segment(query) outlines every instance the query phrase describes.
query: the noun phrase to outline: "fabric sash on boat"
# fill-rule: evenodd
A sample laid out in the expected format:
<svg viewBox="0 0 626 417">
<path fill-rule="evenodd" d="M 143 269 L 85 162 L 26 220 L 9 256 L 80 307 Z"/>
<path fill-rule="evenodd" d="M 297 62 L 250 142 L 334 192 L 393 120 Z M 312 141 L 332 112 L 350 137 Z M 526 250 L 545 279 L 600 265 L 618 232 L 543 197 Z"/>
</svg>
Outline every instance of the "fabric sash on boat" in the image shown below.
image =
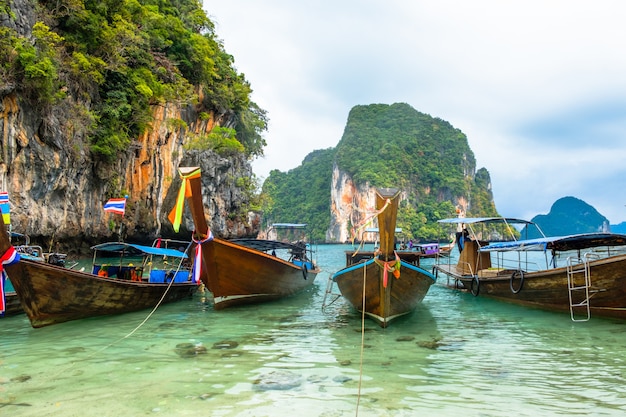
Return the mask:
<svg viewBox="0 0 626 417">
<path fill-rule="evenodd" d="M 6 275 L 4 271 L 4 265 L 10 265 L 15 263 L 20 260 L 20 256 L 13 246 L 10 246 L 4 254 L 0 258 L 0 315 L 3 315 L 6 308 L 4 286 Z"/>
<path fill-rule="evenodd" d="M 195 239 L 194 234 L 192 234 L 192 239 L 194 243 L 196 243 L 194 263 L 192 271 L 192 279 L 195 283 L 200 284 L 200 278 L 202 270 L 202 244 L 208 241 L 213 240 L 214 237 L 210 229 L 208 231 L 208 235 L 205 239 L 199 240 Z"/>
<path fill-rule="evenodd" d="M 395 259 L 391 261 L 383 262 L 376 258 L 374 258 L 376 264 L 383 269 L 383 287 L 386 288 L 388 284 L 388 273 L 391 271 L 396 279 L 400 277 L 400 273 L 401 261 L 399 255 L 394 250 Z"/>
<path fill-rule="evenodd" d="M 177 199 L 176 204 L 169 214 L 168 218 L 172 224 L 175 232 L 179 232 L 180 225 L 182 220 L 182 216 L 185 198 L 191 197 L 191 188 L 189 180 L 197 178 L 201 176 L 201 169 L 199 168 L 186 175 L 181 175 L 182 183 L 178 195 Z"/>
</svg>

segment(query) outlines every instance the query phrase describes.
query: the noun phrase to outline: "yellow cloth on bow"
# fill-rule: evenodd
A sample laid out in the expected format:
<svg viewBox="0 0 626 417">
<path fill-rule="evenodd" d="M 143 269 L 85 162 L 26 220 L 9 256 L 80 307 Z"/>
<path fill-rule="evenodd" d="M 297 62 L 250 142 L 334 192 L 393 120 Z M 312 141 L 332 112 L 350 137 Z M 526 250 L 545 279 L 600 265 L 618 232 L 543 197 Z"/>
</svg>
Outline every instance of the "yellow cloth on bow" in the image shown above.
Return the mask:
<svg viewBox="0 0 626 417">
<path fill-rule="evenodd" d="M 190 185 L 188 180 L 200 177 L 201 173 L 201 169 L 199 168 L 193 171 L 186 175 L 180 174 L 182 180 L 176 203 L 171 211 L 168 216 L 168 218 L 172 224 L 175 232 L 178 232 L 181 224 L 185 198 L 191 197 L 192 194 Z"/>
</svg>

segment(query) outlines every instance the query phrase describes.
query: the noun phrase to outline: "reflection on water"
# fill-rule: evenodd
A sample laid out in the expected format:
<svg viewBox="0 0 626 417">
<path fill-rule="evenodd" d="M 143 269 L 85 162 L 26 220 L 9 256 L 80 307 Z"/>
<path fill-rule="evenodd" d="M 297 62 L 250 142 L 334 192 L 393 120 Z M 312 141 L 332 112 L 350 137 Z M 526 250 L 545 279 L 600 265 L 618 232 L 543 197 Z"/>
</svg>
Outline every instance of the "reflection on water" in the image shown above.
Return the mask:
<svg viewBox="0 0 626 417">
<path fill-rule="evenodd" d="M 149 312 L 77 321 L 33 330 L 24 315 L 0 320 L 0 415 L 21 416 L 135 416 L 152 415 L 175 416 L 272 416 L 296 414 L 300 416 L 410 416 L 421 415 L 508 416 L 623 415 L 626 410 L 626 354 L 623 349 L 626 328 L 622 322 L 599 319 L 584 323 L 571 323 L 568 315 L 532 310 L 458 293 L 435 284 L 419 309 L 382 330 L 372 320 L 365 320 L 341 299 L 321 311 L 328 275 L 344 266 L 346 245 L 320 246 L 317 260 L 324 269 L 309 292 L 273 303 L 214 311 L 209 297 L 161 306 L 146 324 L 126 338 Z"/>
</svg>

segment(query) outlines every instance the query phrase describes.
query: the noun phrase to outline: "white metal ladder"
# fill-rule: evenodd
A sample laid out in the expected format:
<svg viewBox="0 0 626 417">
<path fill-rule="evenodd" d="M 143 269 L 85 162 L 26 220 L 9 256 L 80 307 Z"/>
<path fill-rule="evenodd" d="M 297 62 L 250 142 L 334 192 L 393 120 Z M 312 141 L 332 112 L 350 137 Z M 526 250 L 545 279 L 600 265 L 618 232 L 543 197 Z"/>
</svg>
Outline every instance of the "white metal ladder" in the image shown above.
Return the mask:
<svg viewBox="0 0 626 417">
<path fill-rule="evenodd" d="M 582 259 L 577 257 L 567 257 L 567 264 L 568 291 L 569 299 L 571 320 L 577 322 L 588 321 L 590 318 L 590 302 L 589 289 L 591 286 L 591 277 L 590 264 L 591 258 L 598 258 L 595 254 L 589 252 L 584 254 Z M 583 311 L 576 315 L 574 310 L 581 307 Z M 576 279 L 578 275 L 583 275 L 583 279 Z"/>
<path fill-rule="evenodd" d="M 325 312 L 325 308 L 330 305 L 334 303 L 340 296 L 341 298 L 341 294 L 337 294 L 333 292 L 334 284 L 333 276 L 334 275 L 330 274 L 329 275 L 325 292 L 322 304 L 322 312 Z M 334 297 L 327 305 L 327 298 L 330 296 Z"/>
</svg>

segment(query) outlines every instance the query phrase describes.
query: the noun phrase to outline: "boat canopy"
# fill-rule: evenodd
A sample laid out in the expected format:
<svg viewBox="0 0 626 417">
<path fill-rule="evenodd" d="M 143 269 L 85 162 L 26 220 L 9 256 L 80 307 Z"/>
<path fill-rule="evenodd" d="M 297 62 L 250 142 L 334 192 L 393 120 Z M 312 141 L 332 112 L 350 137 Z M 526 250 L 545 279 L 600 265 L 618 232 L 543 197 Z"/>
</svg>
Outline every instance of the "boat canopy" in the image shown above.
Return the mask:
<svg viewBox="0 0 626 417">
<path fill-rule="evenodd" d="M 483 223 L 487 224 L 494 223 L 523 224 L 530 225 L 534 225 L 535 223 L 531 221 L 516 218 L 494 217 L 466 218 L 454 217 L 456 218 L 451 218 L 439 220 L 438 223 L 457 224 L 474 224 Z"/>
<path fill-rule="evenodd" d="M 282 229 L 301 229 L 305 228 L 308 224 L 292 223 L 275 223 L 271 225 L 271 228 Z"/>
<path fill-rule="evenodd" d="M 92 250 L 113 253 L 118 253 L 123 254 L 126 256 L 140 256 L 149 255 L 166 256 L 180 258 L 188 258 L 187 254 L 178 250 L 169 248 L 156 248 L 158 247 L 140 245 L 121 242 L 107 242 L 91 247 Z"/>
<path fill-rule="evenodd" d="M 549 250 L 562 251 L 577 250 L 605 246 L 626 246 L 626 235 L 610 233 L 587 233 L 566 236 L 546 237 L 534 239 L 502 242 L 495 242 L 480 248 L 480 252 L 505 251 L 542 251 Z"/>
<path fill-rule="evenodd" d="M 302 246 L 293 243 L 277 241 L 273 240 L 268 240 L 249 238 L 242 238 L 238 239 L 233 239 L 228 241 L 234 243 L 263 252 L 267 251 L 279 249 L 298 250 L 302 250 Z"/>
</svg>

